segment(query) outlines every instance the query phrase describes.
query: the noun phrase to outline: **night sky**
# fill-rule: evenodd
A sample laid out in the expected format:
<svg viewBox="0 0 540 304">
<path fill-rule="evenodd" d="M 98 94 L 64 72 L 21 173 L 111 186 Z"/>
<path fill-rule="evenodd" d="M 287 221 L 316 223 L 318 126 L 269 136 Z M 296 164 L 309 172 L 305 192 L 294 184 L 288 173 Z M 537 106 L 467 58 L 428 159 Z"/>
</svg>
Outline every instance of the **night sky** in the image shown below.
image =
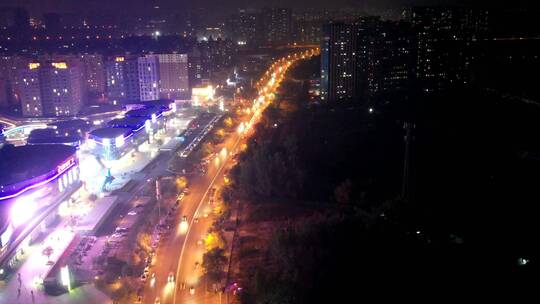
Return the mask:
<svg viewBox="0 0 540 304">
<path fill-rule="evenodd" d="M 1 0 L 0 6 L 23 6 L 27 8 L 32 15 L 40 15 L 45 12 L 75 12 L 116 11 L 120 10 L 125 12 L 127 6 L 134 13 L 140 14 L 142 12 L 150 13 L 155 5 L 159 5 L 162 9 L 179 11 L 189 8 L 199 7 L 206 8 L 219 8 L 219 11 L 227 12 L 239 7 L 248 8 L 258 8 L 266 6 L 270 7 L 317 8 L 334 8 L 355 7 L 370 10 L 382 9 L 390 7 L 401 7 L 407 5 L 469 4 L 483 4 L 487 3 L 491 6 L 505 2 L 502 0 L 494 0 L 490 1 L 484 0 L 375 0 L 296 0 L 294 1 L 286 0 L 170 0 Z M 530 0 L 514 0 L 511 4 L 527 6 L 527 3 L 534 3 Z"/>
</svg>

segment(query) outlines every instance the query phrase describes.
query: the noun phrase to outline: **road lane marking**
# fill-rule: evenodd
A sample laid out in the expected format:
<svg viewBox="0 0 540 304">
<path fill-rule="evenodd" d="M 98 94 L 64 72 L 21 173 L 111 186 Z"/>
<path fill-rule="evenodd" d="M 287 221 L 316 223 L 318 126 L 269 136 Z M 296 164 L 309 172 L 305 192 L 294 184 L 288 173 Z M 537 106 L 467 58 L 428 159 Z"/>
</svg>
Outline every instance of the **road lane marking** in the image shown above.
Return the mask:
<svg viewBox="0 0 540 304">
<path fill-rule="evenodd" d="M 200 208 L 203 204 L 204 200 L 212 186 L 213 186 L 215 181 L 220 174 L 222 170 L 226 165 L 231 158 L 227 157 L 223 164 L 216 173 L 202 197 L 198 205 L 192 218 L 191 219 L 190 224 L 186 233 L 183 245 L 182 246 L 181 253 L 178 262 L 176 273 L 177 280 L 178 282 L 180 268 L 182 261 L 185 248 L 187 242 L 189 238 L 189 234 L 193 225 L 196 214 L 197 215 Z M 177 284 L 175 284 L 173 299 L 173 303 L 176 303 Z M 231 151 L 235 149 L 242 138 L 243 137 L 239 136 Z"/>
</svg>

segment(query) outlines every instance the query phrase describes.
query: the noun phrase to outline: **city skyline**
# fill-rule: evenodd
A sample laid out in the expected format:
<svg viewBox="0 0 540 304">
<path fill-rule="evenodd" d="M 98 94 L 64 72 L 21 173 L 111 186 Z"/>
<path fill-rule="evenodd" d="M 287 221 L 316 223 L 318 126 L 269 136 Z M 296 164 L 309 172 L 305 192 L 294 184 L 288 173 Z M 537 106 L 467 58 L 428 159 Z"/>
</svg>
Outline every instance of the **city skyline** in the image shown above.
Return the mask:
<svg viewBox="0 0 540 304">
<path fill-rule="evenodd" d="M 296 1 L 291 5 L 290 1 L 281 0 L 261 1 L 234 0 L 227 2 L 226 9 L 217 14 L 230 13 L 235 9 L 245 8 L 282 7 L 300 8 L 307 7 L 321 9 L 334 9 L 353 8 L 371 11 L 390 8 L 400 8 L 417 5 L 473 5 L 493 7 L 530 7 L 533 2 L 529 0 L 522 0 L 514 1 L 510 4 L 504 1 L 478 1 L 472 2 L 464 0 L 386 0 L 382 1 L 366 0 L 339 0 L 329 3 L 322 0 L 310 0 Z M 2 6 L 24 7 L 30 10 L 33 15 L 40 15 L 51 12 L 62 13 L 83 13 L 100 11 L 107 12 L 116 12 L 120 9 L 125 8 L 127 3 L 122 0 L 109 1 L 101 0 L 81 0 L 76 2 L 69 0 L 6 0 Z M 162 13 L 171 9 L 178 12 L 185 9 L 207 8 L 223 6 L 223 2 L 218 0 L 202 0 L 195 3 L 187 0 L 182 1 L 170 0 L 154 0 L 150 1 L 142 0 L 130 0 L 129 5 L 131 12 L 137 12 L 150 15 L 155 12 Z M 161 9 L 154 9 L 157 5 Z"/>
<path fill-rule="evenodd" d="M 0 8 L 0 304 L 94 303 L 113 304 L 283 304 L 354 303 L 383 298 L 405 288 L 418 296 L 442 289 L 464 298 L 475 292 L 487 297 L 481 284 L 522 283 L 516 291 L 523 294 L 539 272 L 537 207 L 540 163 L 540 94 L 537 75 L 540 68 L 540 11 L 529 2 L 428 0 L 247 1 L 99 0 L 6 0 Z"/>
</svg>

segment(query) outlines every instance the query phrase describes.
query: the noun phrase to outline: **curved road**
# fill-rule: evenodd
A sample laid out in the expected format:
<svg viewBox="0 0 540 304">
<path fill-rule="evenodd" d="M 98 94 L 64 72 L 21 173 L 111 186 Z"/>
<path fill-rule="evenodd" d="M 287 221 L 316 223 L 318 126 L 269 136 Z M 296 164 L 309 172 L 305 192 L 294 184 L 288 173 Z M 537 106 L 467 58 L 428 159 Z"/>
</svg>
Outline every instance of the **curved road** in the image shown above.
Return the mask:
<svg viewBox="0 0 540 304">
<path fill-rule="evenodd" d="M 156 257 L 150 272 L 156 274 L 156 281 L 149 280 L 145 285 L 143 303 L 156 303 L 159 297 L 159 303 L 167 304 L 174 303 L 188 304 L 193 303 L 221 303 L 220 294 L 204 291 L 213 289 L 202 280 L 202 267 L 195 268 L 195 262 L 201 264 L 204 251 L 204 246 L 198 242 L 205 236 L 212 224 L 212 216 L 204 217 L 204 213 L 211 214 L 211 208 L 208 202 L 208 194 L 212 187 L 219 187 L 223 182 L 223 175 L 226 168 L 232 166 L 229 155 L 229 151 L 236 152 L 239 144 L 244 142 L 266 106 L 273 100 L 276 91 L 289 67 L 296 61 L 305 59 L 318 54 L 318 49 L 292 54 L 279 60 L 272 64 L 268 71 L 258 83 L 267 84 L 259 87 L 258 105 L 253 108 L 251 119 L 241 124 L 243 136 L 236 132 L 227 137 L 224 143 L 215 148 L 217 152 L 225 148 L 225 153 L 219 153 L 211 161 L 208 166 L 208 172 L 204 175 L 190 178 L 190 194 L 185 197 L 176 215 L 175 221 L 167 237 L 160 244 L 156 252 Z M 181 225 L 181 220 L 184 214 L 187 218 L 188 228 L 185 224 Z M 170 273 L 174 274 L 175 282 L 168 282 L 168 277 Z M 195 289 L 195 294 L 191 295 L 188 290 L 192 285 Z M 181 282 L 185 282 L 186 288 L 181 288 Z M 199 221 L 195 224 L 194 217 L 199 217 Z"/>
</svg>

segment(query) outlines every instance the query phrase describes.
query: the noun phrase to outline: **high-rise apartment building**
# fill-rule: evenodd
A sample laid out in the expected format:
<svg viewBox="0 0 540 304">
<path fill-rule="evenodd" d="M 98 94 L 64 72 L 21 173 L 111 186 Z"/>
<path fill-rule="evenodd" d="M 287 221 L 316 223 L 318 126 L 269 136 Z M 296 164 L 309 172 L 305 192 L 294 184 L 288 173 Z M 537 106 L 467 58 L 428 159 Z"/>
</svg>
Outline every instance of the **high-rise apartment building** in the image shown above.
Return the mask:
<svg viewBox="0 0 540 304">
<path fill-rule="evenodd" d="M 292 10 L 289 8 L 266 8 L 262 10 L 263 34 L 265 38 L 264 43 L 271 45 L 278 45 L 287 44 L 292 41 L 292 27 L 293 29 L 292 20 Z"/>
<path fill-rule="evenodd" d="M 33 62 L 25 69 L 21 69 L 19 72 L 18 90 L 20 97 L 22 113 L 24 117 L 39 117 L 44 115 L 43 106 L 41 95 L 39 71 L 40 63 L 38 62 Z"/>
<path fill-rule="evenodd" d="M 403 93 L 410 89 L 415 77 L 414 73 L 415 55 L 415 44 L 414 35 L 409 24 L 389 21 L 382 21 L 377 17 L 362 17 L 355 24 L 358 42 L 357 60 L 358 68 L 358 78 L 360 95 L 369 99 L 378 99 L 397 94 L 403 95 Z"/>
<path fill-rule="evenodd" d="M 483 10 L 455 7 L 414 7 L 412 13 L 412 21 L 417 34 L 417 54 L 416 71 L 419 82 L 425 92 L 434 92 L 458 85 L 466 85 L 470 83 L 468 72 L 475 59 L 474 46 L 488 34 L 488 12 Z"/>
<path fill-rule="evenodd" d="M 195 87 L 201 85 L 203 79 L 208 78 L 209 74 L 203 65 L 200 49 L 196 46 L 194 46 L 188 55 L 188 64 L 189 86 L 190 88 Z"/>
<path fill-rule="evenodd" d="M 48 116 L 73 116 L 77 114 L 83 105 L 81 70 L 77 64 L 60 61 L 48 61 L 44 62 L 33 62 L 29 64 L 27 68 L 20 71 L 19 78 L 19 89 L 21 96 L 21 104 L 23 115 L 27 117 Z"/>
<path fill-rule="evenodd" d="M 357 63 L 358 55 L 358 49 L 357 45 L 358 41 L 356 28 L 352 25 L 343 23 L 334 23 L 323 26 L 323 38 L 321 44 L 321 100 L 348 100 L 357 97 L 358 93 L 358 67 Z"/>
<path fill-rule="evenodd" d="M 410 88 L 414 78 L 414 37 L 409 26 L 405 24 L 388 21 L 382 21 L 377 17 L 364 17 L 351 24 L 341 23 L 328 24 L 324 28 L 324 34 L 321 49 L 321 100 L 335 101 L 346 100 L 361 100 L 362 102 L 379 101 L 390 95 L 401 94 Z"/>
<path fill-rule="evenodd" d="M 174 99 L 181 99 L 189 97 L 189 87 L 188 64 L 188 54 L 158 54 L 156 55 L 149 55 L 145 57 L 156 57 L 159 65 L 159 90 L 161 98 Z"/>
<path fill-rule="evenodd" d="M 101 94 L 105 92 L 106 84 L 106 79 L 105 64 L 103 60 L 103 56 L 98 54 L 85 54 L 79 56 L 82 64 L 83 70 L 84 80 L 84 84 L 86 92 L 92 95 Z"/>
<path fill-rule="evenodd" d="M 139 77 L 140 99 L 142 101 L 158 100 L 160 98 L 159 69 L 159 62 L 157 56 L 149 56 L 145 57 L 138 57 L 138 73 Z"/>
<path fill-rule="evenodd" d="M 136 101 L 140 100 L 139 68 L 138 58 L 133 56 L 117 56 L 109 59 L 106 63 L 106 74 L 107 96 L 110 103 L 115 104 L 125 101 Z"/>
<path fill-rule="evenodd" d="M 229 17 L 226 22 L 226 30 L 229 37 L 231 39 L 237 44 L 241 46 L 243 45 L 252 46 L 258 45 L 261 41 L 260 36 L 262 28 L 261 29 L 262 24 L 261 15 L 259 12 L 254 10 L 240 9 L 237 14 L 235 14 Z"/>
<path fill-rule="evenodd" d="M 19 82 L 19 75 L 20 71 L 26 69 L 31 61 L 30 59 L 20 56 L 2 56 L 0 59 L 0 77 L 5 79 L 7 82 L 7 95 L 8 100 L 12 103 L 16 103 L 20 101 Z"/>
</svg>

